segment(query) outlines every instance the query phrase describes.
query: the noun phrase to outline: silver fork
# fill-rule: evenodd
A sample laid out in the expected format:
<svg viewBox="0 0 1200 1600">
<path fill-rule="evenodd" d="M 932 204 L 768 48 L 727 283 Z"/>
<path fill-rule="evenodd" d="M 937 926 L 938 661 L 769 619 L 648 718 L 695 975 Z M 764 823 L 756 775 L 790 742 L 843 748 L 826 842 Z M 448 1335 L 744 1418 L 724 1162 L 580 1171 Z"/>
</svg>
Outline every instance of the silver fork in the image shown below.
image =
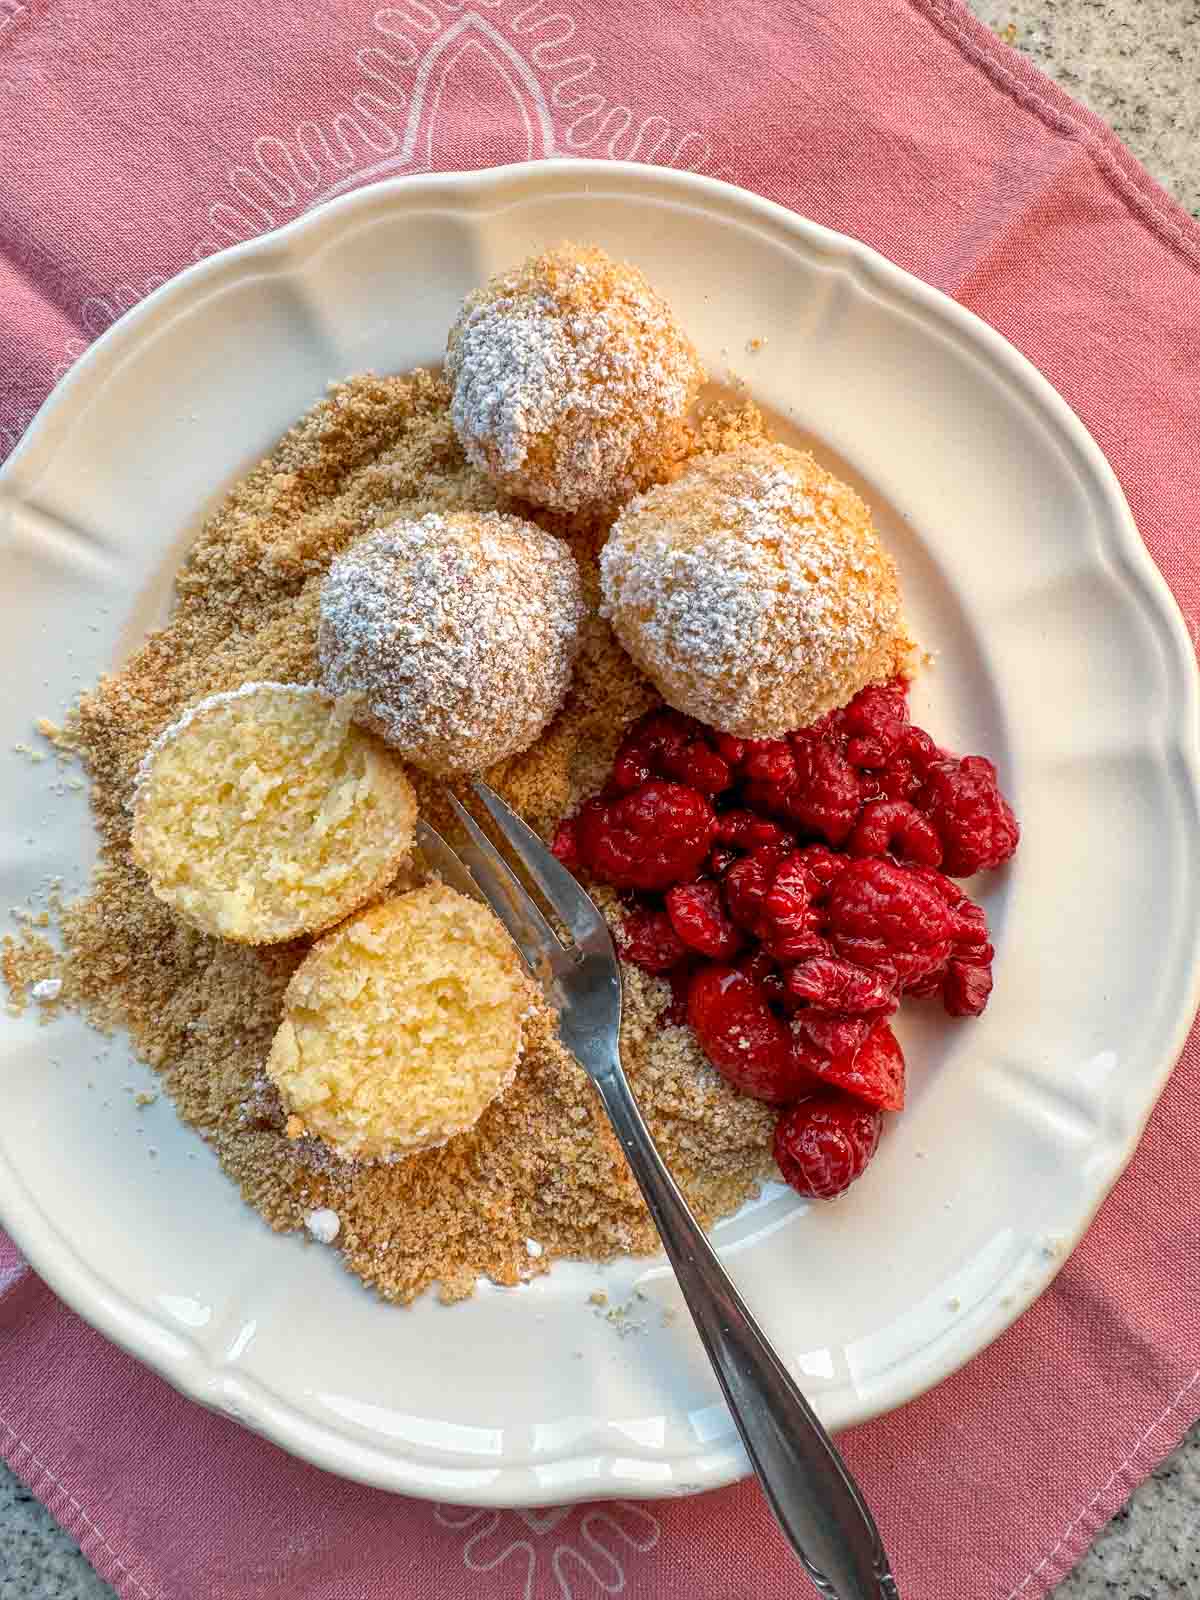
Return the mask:
<svg viewBox="0 0 1200 1600">
<path fill-rule="evenodd" d="M 529 893 L 467 811 L 450 796 L 469 841 L 457 854 L 428 824 L 419 824 L 419 840 L 428 860 L 454 887 L 480 895 L 492 906 L 559 1014 L 561 1039 L 589 1075 L 619 1137 L 748 1454 L 775 1517 L 818 1590 L 836 1600 L 900 1600 L 876 1524 L 834 1444 L 740 1297 L 662 1160 L 641 1115 L 621 1065 L 619 1047 L 622 994 L 620 970 L 609 929 L 597 906 L 530 828 L 486 784 L 476 782 L 473 789 L 554 912 L 569 930 L 573 943 L 564 946 Z"/>
</svg>

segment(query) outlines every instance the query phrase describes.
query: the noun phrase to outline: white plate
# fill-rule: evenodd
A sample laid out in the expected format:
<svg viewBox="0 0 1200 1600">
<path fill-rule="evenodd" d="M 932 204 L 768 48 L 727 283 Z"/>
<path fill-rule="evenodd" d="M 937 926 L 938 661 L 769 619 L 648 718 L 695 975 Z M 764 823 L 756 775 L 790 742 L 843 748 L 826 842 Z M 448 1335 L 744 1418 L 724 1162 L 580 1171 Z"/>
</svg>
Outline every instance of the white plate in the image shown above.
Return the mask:
<svg viewBox="0 0 1200 1600">
<path fill-rule="evenodd" d="M 981 1022 L 956 1024 L 913 1005 L 902 1022 L 913 1092 L 870 1171 L 840 1204 L 809 1208 L 778 1187 L 716 1230 L 729 1269 L 829 1424 L 870 1419 L 946 1375 L 990 1342 L 1049 1281 L 1131 1154 L 1196 1008 L 1196 678 L 1189 641 L 1166 587 L 1141 545 L 1114 477 L 1083 427 L 1031 366 L 983 323 L 863 247 L 749 195 L 695 176 L 622 164 L 574 162 L 383 182 L 192 268 L 130 312 L 80 361 L 43 409 L 0 480 L 3 552 L 0 904 L 19 904 L 55 872 L 79 884 L 94 851 L 82 796 L 50 794 L 52 768 L 9 753 L 39 713 L 56 714 L 160 616 L 170 571 L 202 511 L 340 375 L 436 361 L 460 297 L 494 271 L 563 236 L 597 242 L 641 265 L 672 302 L 712 369 L 739 368 L 782 427 L 862 488 L 900 565 L 914 625 L 938 662 L 916 685 L 914 713 L 942 742 L 996 758 L 1025 830 L 1016 865 L 984 888 L 998 948 L 995 997 Z M 427 1299 L 407 1312 L 382 1306 L 323 1249 L 269 1234 L 164 1101 L 138 1113 L 121 1085 L 151 1077 L 72 1018 L 48 1028 L 0 1018 L 0 1216 L 42 1274 L 75 1310 L 185 1390 L 327 1469 L 442 1500 L 519 1505 L 611 1495 L 662 1496 L 712 1487 L 745 1474 L 746 1462 L 685 1316 L 663 1324 L 678 1296 L 662 1262 L 558 1266 L 546 1280 L 447 1309 Z M 595 1286 L 620 1303 L 638 1285 L 646 1331 L 623 1338 L 585 1302 Z"/>
</svg>

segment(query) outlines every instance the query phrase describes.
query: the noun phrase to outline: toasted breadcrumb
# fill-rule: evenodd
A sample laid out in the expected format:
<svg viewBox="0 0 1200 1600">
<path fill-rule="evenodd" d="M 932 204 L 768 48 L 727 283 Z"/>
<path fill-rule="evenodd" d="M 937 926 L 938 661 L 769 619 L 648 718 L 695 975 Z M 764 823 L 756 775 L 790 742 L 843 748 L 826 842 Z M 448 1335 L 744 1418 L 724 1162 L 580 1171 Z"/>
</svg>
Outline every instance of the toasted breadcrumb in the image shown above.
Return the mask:
<svg viewBox="0 0 1200 1600">
<path fill-rule="evenodd" d="M 265 1069 L 288 982 L 309 948 L 307 941 L 257 948 L 218 941 L 187 925 L 156 897 L 130 857 L 130 800 L 137 768 L 152 740 L 189 705 L 249 680 L 314 681 L 319 587 L 331 560 L 353 540 L 398 518 L 466 509 L 530 510 L 504 499 L 463 456 L 450 422 L 448 390 L 439 375 L 418 371 L 404 378 L 357 377 L 333 389 L 232 492 L 197 537 L 178 575 L 174 617 L 117 672 L 86 693 L 55 742 L 86 762 L 102 852 L 89 895 L 58 914 L 66 956 L 29 931 L 3 949 L 3 971 L 15 1004 L 34 980 L 62 975 L 62 997 L 102 1029 L 127 1028 L 137 1054 L 157 1070 L 181 1117 L 207 1140 L 246 1199 L 278 1231 L 300 1230 L 315 1211 L 337 1212 L 339 1249 L 347 1266 L 388 1300 L 406 1303 L 435 1282 L 444 1301 L 469 1297 L 481 1275 L 514 1286 L 564 1256 L 602 1259 L 657 1249 L 656 1233 L 590 1084 L 559 1042 L 552 1012 L 538 999 L 524 1023 L 525 1052 L 514 1081 L 467 1133 L 396 1164 L 342 1162 L 312 1137 L 288 1138 L 286 1113 Z M 770 1169 L 771 1113 L 731 1091 L 705 1061 L 688 1030 L 656 1025 L 669 993 L 659 979 L 628 968 L 622 1046 L 624 1064 L 661 1149 L 705 1225 L 736 1208 Z M 589 608 L 572 687 L 563 710 L 532 749 L 492 769 L 488 779 L 544 833 L 602 779 L 624 726 L 658 699 L 596 615 L 597 558 L 608 524 L 538 512 L 533 519 L 568 542 L 578 562 Z M 763 437 L 759 414 L 750 406 L 712 411 L 697 424 L 698 447 L 715 451 Z M 436 826 L 453 827 L 440 787 L 415 773 L 422 813 Z"/>
<path fill-rule="evenodd" d="M 47 1022 L 57 1015 L 67 997 L 63 982 L 63 956 L 48 940 L 33 932 L 32 927 L 42 925 L 37 917 L 21 922 L 22 935 L 18 940 L 6 935 L 0 943 L 0 970 L 9 993 L 9 1011 L 15 1017 L 23 1014 L 31 997 L 37 1002 L 41 1021 Z"/>
</svg>

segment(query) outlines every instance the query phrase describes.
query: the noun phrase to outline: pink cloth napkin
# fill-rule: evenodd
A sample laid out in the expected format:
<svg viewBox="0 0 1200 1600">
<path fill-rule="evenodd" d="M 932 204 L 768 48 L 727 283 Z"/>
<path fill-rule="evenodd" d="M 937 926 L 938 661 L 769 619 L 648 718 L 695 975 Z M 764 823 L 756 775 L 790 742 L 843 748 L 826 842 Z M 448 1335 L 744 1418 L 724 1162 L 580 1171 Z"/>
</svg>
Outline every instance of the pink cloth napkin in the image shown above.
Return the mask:
<svg viewBox="0 0 1200 1600">
<path fill-rule="evenodd" d="M 868 242 L 983 315 L 1035 361 L 1087 423 L 1119 473 L 1143 534 L 1189 618 L 1200 613 L 1200 552 L 1194 511 L 1200 483 L 1200 229 L 1150 180 L 1106 128 L 949 0 L 798 0 L 794 3 L 608 0 L 414 0 L 372 11 L 349 0 L 191 0 L 186 8 L 107 0 L 81 8 L 0 0 L 0 454 L 15 441 L 57 376 L 124 308 L 193 259 L 287 220 L 329 193 L 385 175 L 577 153 L 654 161 L 728 177 Z M 808 1591 L 752 1484 L 685 1502 L 479 1512 L 397 1499 L 322 1475 L 176 1394 L 65 1311 L 0 1234 L 0 1450 L 127 1600 L 245 1600 L 283 1592 L 323 1600 L 427 1594 L 454 1600 L 589 1600 L 602 1594 L 752 1600 Z M 927 1397 L 841 1440 L 881 1523 L 906 1600 L 1034 1600 L 1067 1571 L 1116 1507 L 1200 1412 L 1200 1044 L 1194 1034 L 1129 1170 L 1050 1290 L 1003 1339 Z"/>
</svg>

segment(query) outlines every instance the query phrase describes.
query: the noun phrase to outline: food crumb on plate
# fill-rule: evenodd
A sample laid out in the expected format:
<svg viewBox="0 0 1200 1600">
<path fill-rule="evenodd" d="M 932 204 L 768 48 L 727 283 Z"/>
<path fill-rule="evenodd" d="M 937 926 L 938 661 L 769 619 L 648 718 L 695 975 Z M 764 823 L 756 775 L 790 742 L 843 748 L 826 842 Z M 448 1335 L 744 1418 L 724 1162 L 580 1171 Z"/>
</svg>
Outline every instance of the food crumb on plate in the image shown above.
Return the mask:
<svg viewBox="0 0 1200 1600">
<path fill-rule="evenodd" d="M 333 1243 L 340 1231 L 341 1224 L 339 1214 L 330 1208 L 318 1208 L 308 1213 L 304 1220 L 306 1230 L 313 1239 L 321 1243 Z"/>
<path fill-rule="evenodd" d="M 602 1312 L 598 1310 L 595 1314 L 602 1316 L 621 1338 L 647 1331 L 647 1323 L 643 1318 L 633 1315 L 636 1301 L 644 1301 L 646 1297 L 636 1289 L 627 1301 L 609 1307 Z"/>
</svg>

